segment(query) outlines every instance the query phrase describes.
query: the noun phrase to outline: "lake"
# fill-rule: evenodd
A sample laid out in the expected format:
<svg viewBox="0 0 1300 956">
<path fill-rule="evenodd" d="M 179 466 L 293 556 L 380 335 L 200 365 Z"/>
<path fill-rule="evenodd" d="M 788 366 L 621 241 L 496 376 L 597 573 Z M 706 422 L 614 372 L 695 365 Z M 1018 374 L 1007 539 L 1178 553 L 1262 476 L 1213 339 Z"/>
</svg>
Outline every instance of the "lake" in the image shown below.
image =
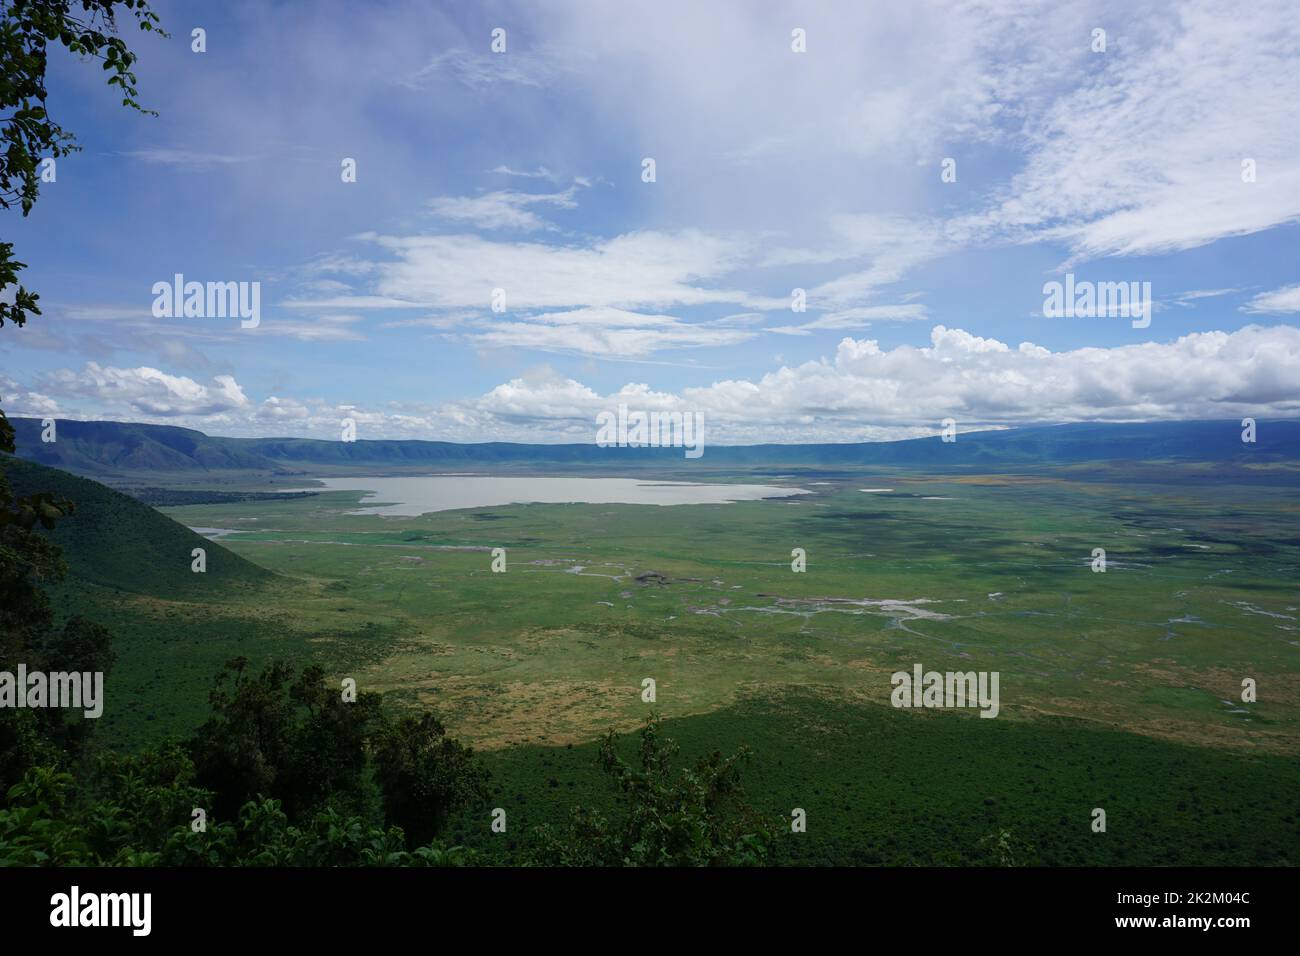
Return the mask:
<svg viewBox="0 0 1300 956">
<path fill-rule="evenodd" d="M 367 491 L 361 503 L 375 502 L 352 513 L 392 516 L 417 516 L 428 512 L 527 503 L 570 503 L 671 505 L 724 503 L 809 494 L 803 489 L 757 484 L 713 484 L 643 480 L 638 479 L 525 476 L 501 477 L 473 475 L 442 475 L 413 477 L 321 478 L 322 488 L 301 490 Z"/>
</svg>

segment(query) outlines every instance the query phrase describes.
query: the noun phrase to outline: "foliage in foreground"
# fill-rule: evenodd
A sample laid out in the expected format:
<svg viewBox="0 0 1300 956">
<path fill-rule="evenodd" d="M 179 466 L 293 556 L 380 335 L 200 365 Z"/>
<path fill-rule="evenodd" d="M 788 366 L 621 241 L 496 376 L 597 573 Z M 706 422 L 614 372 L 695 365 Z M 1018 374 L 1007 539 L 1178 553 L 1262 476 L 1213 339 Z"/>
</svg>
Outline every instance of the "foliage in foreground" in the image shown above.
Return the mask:
<svg viewBox="0 0 1300 956">
<path fill-rule="evenodd" d="M 541 864 L 575 866 L 750 866 L 768 863 L 774 847 L 774 832 L 744 803 L 740 769 L 750 752 L 743 748 L 728 758 L 715 751 L 699 760 L 694 766 L 674 774 L 670 763 L 677 752 L 677 744 L 661 737 L 661 717 L 653 716 L 641 731 L 637 763 L 628 763 L 617 752 L 614 732 L 605 735 L 600 751 L 601 766 L 619 785 L 621 804 L 615 820 L 593 810 L 575 808 L 566 832 L 543 830 L 541 847 L 533 861 Z"/>
<path fill-rule="evenodd" d="M 294 681 L 292 667 L 274 662 L 250 677 L 243 659 L 230 662 L 212 694 L 213 715 L 189 740 L 130 755 L 89 750 L 83 737 L 55 737 L 59 724 L 42 725 L 28 712 L 0 711 L 0 767 L 22 776 L 7 789 L 5 809 L 0 810 L 0 865 L 255 865 L 278 866 L 450 865 L 469 861 L 473 854 L 438 843 L 436 836 L 452 810 L 478 807 L 484 799 L 487 775 L 470 750 L 449 738 L 433 716 L 388 718 L 378 695 L 361 695 L 352 703 L 326 684 L 318 668 L 308 668 Z"/>
<path fill-rule="evenodd" d="M 361 773 L 355 790 L 332 791 L 322 800 L 305 800 L 303 791 L 285 790 L 301 809 L 292 815 L 284 800 L 258 793 L 228 818 L 198 816 L 195 809 L 221 806 L 222 797 L 200 785 L 200 774 L 190 753 L 202 752 L 198 736 L 185 744 L 172 742 L 139 755 L 103 753 L 85 760 L 77 776 L 56 766 L 31 766 L 7 793 L 7 806 L 0 810 L 0 866 L 464 866 L 483 862 L 476 852 L 438 839 L 452 809 L 481 802 L 486 775 L 468 749 L 448 737 L 434 716 L 425 714 L 383 723 L 374 758 L 381 797 L 367 805 Z M 762 865 L 770 860 L 774 835 L 742 801 L 740 770 L 746 751 L 725 758 L 716 752 L 674 775 L 669 764 L 677 747 L 659 735 L 659 717 L 652 717 L 641 732 L 639 764 L 628 764 L 615 752 L 612 732 L 601 747 L 601 764 L 621 789 L 622 812 L 613 821 L 596 811 L 576 807 L 566 832 L 542 831 L 542 843 L 525 862 L 545 866 L 661 866 Z M 258 677 L 259 686 L 275 682 L 283 667 L 273 664 Z M 244 752 L 249 739 L 219 747 L 219 752 Z M 341 809 L 339 796 L 344 795 L 355 809 Z M 276 773 L 262 779 L 274 788 Z"/>
<path fill-rule="evenodd" d="M 127 805 L 102 801 L 76 807 L 72 775 L 36 767 L 8 793 L 9 807 L 0 811 L 0 866 L 75 866 L 96 865 L 153 866 L 459 866 L 473 861 L 473 854 L 459 847 L 447 847 L 434 843 L 408 850 L 400 827 L 381 828 L 359 817 L 328 809 L 317 811 L 300 824 L 291 824 L 279 800 L 265 798 L 245 804 L 234 822 L 217 822 L 198 831 L 183 823 L 159 832 L 157 821 Z M 201 800 L 203 792 L 171 784 L 160 787 L 143 786 L 129 773 L 113 778 L 114 785 L 133 790 L 151 804 L 170 803 L 173 811 L 183 811 L 182 792 Z"/>
</svg>

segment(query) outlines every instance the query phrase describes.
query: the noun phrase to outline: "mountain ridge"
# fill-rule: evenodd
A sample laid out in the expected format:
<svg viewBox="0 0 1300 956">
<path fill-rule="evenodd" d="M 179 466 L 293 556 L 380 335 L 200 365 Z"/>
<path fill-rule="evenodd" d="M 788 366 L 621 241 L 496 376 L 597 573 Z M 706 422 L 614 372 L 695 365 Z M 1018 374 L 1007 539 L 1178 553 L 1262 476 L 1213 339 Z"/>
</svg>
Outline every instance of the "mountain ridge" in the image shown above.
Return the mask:
<svg viewBox="0 0 1300 956">
<path fill-rule="evenodd" d="M 37 419 L 14 417 L 18 457 L 89 477 L 138 475 L 142 472 L 262 472 L 274 475 L 300 474 L 313 468 L 436 467 L 506 463 L 597 466 L 693 466 L 702 461 L 711 465 L 910 465 L 943 468 L 1045 463 L 1060 464 L 1120 460 L 1250 461 L 1300 459 L 1300 420 L 1259 421 L 1255 444 L 1243 443 L 1240 421 L 1116 423 L 1077 423 L 958 433 L 956 442 L 946 443 L 936 436 L 887 442 L 730 445 L 705 445 L 703 459 L 686 460 L 682 448 L 617 448 L 590 444 L 460 443 L 411 439 L 384 439 L 349 442 L 287 437 L 247 438 L 219 437 L 176 426 L 100 421 L 58 420 L 55 443 L 40 442 L 41 424 Z"/>
</svg>

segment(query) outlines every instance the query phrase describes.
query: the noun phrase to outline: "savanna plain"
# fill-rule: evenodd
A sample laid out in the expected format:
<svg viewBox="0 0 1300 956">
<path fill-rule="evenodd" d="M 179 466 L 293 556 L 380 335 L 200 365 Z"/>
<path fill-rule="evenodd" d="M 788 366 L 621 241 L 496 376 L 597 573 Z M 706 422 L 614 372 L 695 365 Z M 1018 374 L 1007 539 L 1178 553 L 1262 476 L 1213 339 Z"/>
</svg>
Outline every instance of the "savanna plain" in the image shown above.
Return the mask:
<svg viewBox="0 0 1300 956">
<path fill-rule="evenodd" d="M 510 813 L 510 834 L 494 836 L 479 819 L 456 818 L 448 836 L 502 863 L 521 857 L 539 825 L 563 823 L 574 804 L 598 808 L 614 799 L 596 761 L 599 736 L 614 729 L 630 753 L 645 716 L 657 711 L 685 757 L 749 747 L 744 786 L 750 804 L 779 822 L 804 809 L 808 832 L 779 837 L 778 862 L 809 864 L 1279 865 L 1300 862 L 1300 592 L 1300 509 L 1293 466 L 1151 462 L 1041 467 L 1014 474 L 934 473 L 884 468 L 717 468 L 698 479 L 781 486 L 806 493 L 716 504 L 511 504 L 404 515 L 381 514 L 361 477 L 353 490 L 325 490 L 309 476 L 268 484 L 254 475 L 224 479 L 219 493 L 189 484 L 153 489 L 143 499 L 270 574 L 192 575 L 182 563 L 174 581 L 141 581 L 102 547 L 58 597 L 62 606 L 100 620 L 116 634 L 115 694 L 131 702 L 102 718 L 105 741 L 130 748 L 188 732 L 203 721 L 211 678 L 232 657 L 314 663 L 400 704 L 434 710 L 457 737 L 473 745 L 491 772 L 492 800 Z M 1000 711 L 895 709 L 890 702 L 892 672 L 924 670 L 1000 673 Z M 1242 703 L 1242 679 L 1258 683 L 1258 702 Z M 1091 831 L 1093 808 L 1106 809 L 1107 833 Z M 505 548 L 505 573 L 491 570 L 495 548 Z M 794 548 L 806 554 L 806 571 L 792 571 Z M 644 679 L 655 680 L 655 703 L 643 701 Z M 1096 548 L 1106 550 L 1106 571 L 1094 571 Z"/>
</svg>

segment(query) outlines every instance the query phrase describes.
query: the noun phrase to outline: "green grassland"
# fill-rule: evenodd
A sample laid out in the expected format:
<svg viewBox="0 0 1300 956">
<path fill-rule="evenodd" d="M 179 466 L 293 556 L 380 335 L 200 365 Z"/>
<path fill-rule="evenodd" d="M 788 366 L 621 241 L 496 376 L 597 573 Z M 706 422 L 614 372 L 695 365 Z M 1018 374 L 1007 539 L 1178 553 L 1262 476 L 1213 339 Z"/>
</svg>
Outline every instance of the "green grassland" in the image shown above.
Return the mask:
<svg viewBox="0 0 1300 956">
<path fill-rule="evenodd" d="M 998 475 L 787 469 L 788 483 L 815 492 L 798 498 L 717 505 L 517 505 L 402 517 L 354 515 L 360 493 L 199 503 L 162 509 L 185 526 L 234 529 L 219 545 L 270 573 L 252 580 L 189 573 L 189 548 L 176 547 L 183 588 L 70 581 L 59 606 L 89 614 L 113 628 L 120 659 L 109 692 L 132 703 L 105 713 L 107 739 L 130 743 L 185 733 L 202 719 L 212 675 L 232 655 L 317 662 L 371 690 L 438 711 L 455 733 L 485 752 L 512 835 L 495 842 L 470 820 L 458 827 L 466 840 L 507 859 L 537 823 L 558 822 L 571 804 L 609 799 L 595 765 L 593 741 L 606 730 L 631 731 L 654 708 L 688 755 L 747 743 L 756 751 L 746 778 L 753 803 L 786 821 L 793 806 L 809 810 L 809 833 L 782 837 L 782 857 L 795 863 L 991 863 L 980 838 L 1009 829 L 1021 860 L 1050 863 L 1295 862 L 1300 858 L 1300 590 L 1300 508 L 1290 468 L 1144 463 L 1076 466 Z M 984 721 L 971 712 L 893 710 L 889 675 L 917 663 L 929 670 L 1000 671 L 1001 715 Z M 1110 831 L 1101 837 L 1087 827 L 1092 807 L 1107 808 Z M 491 550 L 507 548 L 507 573 L 491 573 Z M 1258 702 L 1241 703 L 1241 680 L 1258 681 Z M 654 707 L 640 700 L 646 676 L 658 682 Z M 1107 551 L 1106 574 L 1089 568 L 1094 547 Z M 733 475 L 772 484 L 773 472 L 732 470 Z M 807 573 L 790 570 L 794 547 L 807 552 Z"/>
<path fill-rule="evenodd" d="M 659 707 L 669 716 L 708 712 L 761 688 L 807 685 L 835 688 L 853 698 L 887 703 L 890 673 L 920 661 L 928 670 L 1000 670 L 1004 715 L 1011 720 L 1058 713 L 1160 736 L 1246 749 L 1293 749 L 1297 741 L 1300 513 L 1287 486 L 1120 485 L 1043 477 L 969 476 L 946 478 L 867 475 L 855 481 L 805 485 L 816 494 L 785 500 L 683 506 L 523 505 L 400 518 L 352 514 L 359 495 L 340 491 L 298 500 L 171 508 L 166 513 L 189 525 L 247 530 L 221 539 L 233 551 L 306 587 L 300 608 L 278 604 L 327 643 L 329 628 L 359 610 L 399 635 L 383 660 L 356 664 L 366 685 L 445 710 L 457 731 L 478 744 L 581 742 L 610 726 L 634 727 L 643 714 L 641 679 L 656 679 Z M 1248 709 L 1236 705 L 1244 676 L 1260 683 L 1260 701 Z M 507 548 L 508 572 L 492 574 L 490 548 Z M 1107 549 L 1107 573 L 1090 570 L 1092 549 Z M 807 572 L 791 571 L 791 549 L 806 550 Z M 858 607 L 849 601 L 899 602 Z"/>
</svg>

